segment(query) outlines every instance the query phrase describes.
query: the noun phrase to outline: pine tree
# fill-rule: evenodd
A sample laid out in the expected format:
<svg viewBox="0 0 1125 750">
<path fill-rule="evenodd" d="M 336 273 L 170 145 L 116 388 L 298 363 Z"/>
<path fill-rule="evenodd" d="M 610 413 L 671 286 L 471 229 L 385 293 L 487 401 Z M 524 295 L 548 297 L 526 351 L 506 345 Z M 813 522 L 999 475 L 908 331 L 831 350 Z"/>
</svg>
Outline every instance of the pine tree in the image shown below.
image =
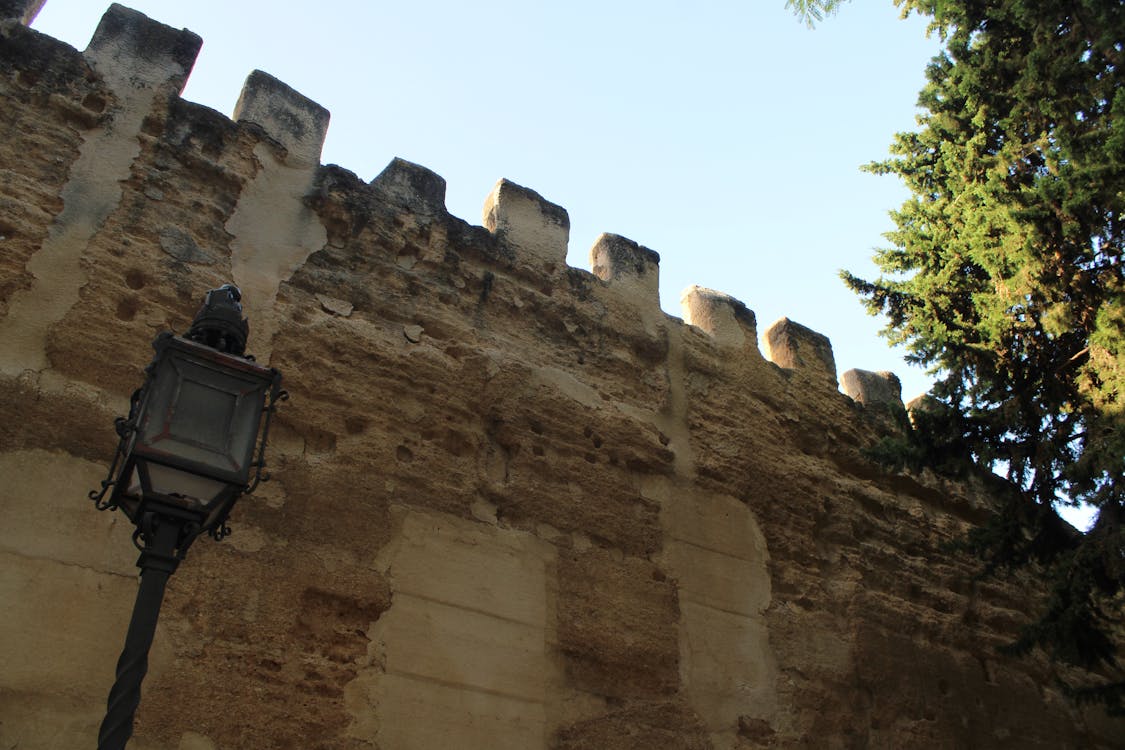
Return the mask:
<svg viewBox="0 0 1125 750">
<path fill-rule="evenodd" d="M 1077 697 L 1096 699 L 1121 712 L 1125 688 L 1113 645 L 1125 636 L 1125 352 L 1125 69 L 1125 3 L 1115 0 L 895 0 L 905 11 L 925 14 L 944 43 L 942 52 L 931 62 L 920 98 L 919 130 L 896 135 L 889 159 L 869 166 L 870 171 L 901 177 L 913 195 L 892 215 L 897 227 L 875 259 L 883 275 L 871 282 L 843 272 L 844 281 L 889 321 L 883 334 L 938 377 L 923 426 L 929 450 L 966 455 L 976 466 L 1005 475 L 1010 497 L 993 522 L 971 535 L 969 545 L 986 559 L 988 570 L 1039 565 L 1049 585 L 1047 608 L 1014 645 L 1018 652 L 1040 647 L 1059 660 L 1117 676 L 1077 691 Z M 1057 504 L 1090 503 L 1099 510 L 1088 534 L 1076 534 L 1054 511 Z"/>
</svg>

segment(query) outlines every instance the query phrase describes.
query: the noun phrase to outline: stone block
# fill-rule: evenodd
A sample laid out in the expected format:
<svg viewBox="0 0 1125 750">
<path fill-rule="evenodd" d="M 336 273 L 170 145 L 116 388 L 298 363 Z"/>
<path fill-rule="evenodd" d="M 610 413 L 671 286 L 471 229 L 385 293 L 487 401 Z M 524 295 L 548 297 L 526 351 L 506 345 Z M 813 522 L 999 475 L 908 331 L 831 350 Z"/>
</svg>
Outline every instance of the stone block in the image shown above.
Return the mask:
<svg viewBox="0 0 1125 750">
<path fill-rule="evenodd" d="M 614 285 L 621 294 L 643 307 L 659 307 L 659 255 L 654 251 L 620 235 L 604 233 L 598 237 L 590 252 L 591 269 L 595 276 Z"/>
<path fill-rule="evenodd" d="M 114 666 L 124 640 L 137 589 L 136 577 L 111 574 L 53 561 L 0 552 L 0 599 L 5 603 L 0 619 L 0 643 L 4 644 L 3 667 L 0 671 L 0 696 L 8 691 L 86 697 L 92 700 L 104 698 L 113 682 Z M 161 669 L 170 660 L 170 642 L 167 636 L 161 637 L 161 627 L 154 642 L 151 669 Z"/>
<path fill-rule="evenodd" d="M 0 550 L 35 558 L 51 559 L 70 565 L 84 566 L 112 574 L 133 576 L 136 553 L 130 541 L 133 526 L 121 512 L 98 512 L 91 501 L 85 500 L 86 491 L 96 488 L 104 477 L 110 455 L 103 466 L 64 454 L 32 449 L 0 454 L 0 477 L 5 477 L 0 492 L 0 512 L 6 521 L 0 526 Z"/>
<path fill-rule="evenodd" d="M 486 200 L 483 211 L 483 225 L 491 232 L 512 247 L 523 261 L 556 268 L 565 267 L 570 225 L 569 217 L 565 209 L 548 201 L 534 191 L 502 178 L 496 185 Z"/>
<path fill-rule="evenodd" d="M 104 696 L 99 700 L 93 695 L 57 695 L 0 689 L 0 739 L 7 747 L 22 750 L 56 750 L 60 748 L 91 747 L 95 745 L 98 729 L 105 713 Z M 103 692 L 108 693 L 113 675 L 111 671 Z"/>
<path fill-rule="evenodd" d="M 772 599 L 766 542 L 755 517 L 746 504 L 728 495 L 678 490 L 662 492 L 661 522 L 667 539 L 661 561 L 664 567 L 678 581 L 680 670 L 684 684 L 684 693 L 712 736 L 716 746 L 730 746 L 739 716 L 751 712 L 756 716 L 768 715 L 775 705 L 773 689 L 776 668 L 764 614 Z"/>
<path fill-rule="evenodd" d="M 104 14 L 84 54 L 115 90 L 126 88 L 144 89 L 173 85 L 177 93 L 182 91 L 202 45 L 202 38 L 187 29 L 177 29 L 155 21 L 138 12 L 115 3 Z"/>
<path fill-rule="evenodd" d="M 288 152 L 286 163 L 291 166 L 315 167 L 319 161 L 330 118 L 328 110 L 267 73 L 256 69 L 247 78 L 233 113 L 233 120 L 252 122 L 262 127 L 269 136 L 280 143 Z"/>
<path fill-rule="evenodd" d="M 543 669 L 547 659 L 543 622 L 528 624 L 512 621 L 500 616 L 397 592 L 392 612 L 377 630 L 387 647 L 384 668 L 387 673 L 423 680 L 454 683 L 466 690 L 489 692 L 523 700 L 542 701 L 546 693 L 549 670 Z"/>
<path fill-rule="evenodd" d="M 368 705 L 377 707 L 379 714 L 385 719 L 373 721 L 378 747 L 400 750 L 431 750 L 435 748 L 457 748 L 461 750 L 521 750 L 546 746 L 546 713 L 543 704 L 477 691 L 467 692 L 455 686 L 401 675 L 383 675 L 370 695 Z"/>
<path fill-rule="evenodd" d="M 494 527 L 428 514 L 398 510 L 394 512 L 401 519 L 398 534 L 380 556 L 379 567 L 385 566 L 395 591 L 461 608 L 487 612 L 506 620 L 541 627 L 548 617 L 543 578 L 545 566 L 554 552 L 553 547 L 522 532 L 498 530 Z"/>
<path fill-rule="evenodd" d="M 388 165 L 372 182 L 373 187 L 381 191 L 388 200 L 396 205 L 421 215 L 440 215 L 445 213 L 446 180 L 427 168 L 396 157 Z"/>
<path fill-rule="evenodd" d="M 681 298 L 681 306 L 685 322 L 700 328 L 710 334 L 720 346 L 733 347 L 743 347 L 749 345 L 757 349 L 756 315 L 740 301 L 733 297 L 717 291 L 694 285 L 685 290 Z"/>
<path fill-rule="evenodd" d="M 842 374 L 840 384 L 842 391 L 858 403 L 869 406 L 878 404 L 903 408 L 903 403 L 901 399 L 901 382 L 893 372 L 887 371 L 875 372 L 857 369 L 851 369 Z"/>
<path fill-rule="evenodd" d="M 716 742 L 715 746 L 730 746 L 739 716 L 748 713 L 769 715 L 777 704 L 774 692 L 776 669 L 770 645 L 769 631 L 764 619 L 747 617 L 685 600 L 681 603 L 682 619 L 687 625 L 681 633 L 681 671 L 690 687 L 688 691 L 690 701 Z"/>
<path fill-rule="evenodd" d="M 766 331 L 767 357 L 782 368 L 798 370 L 815 376 L 825 376 L 834 386 L 836 382 L 836 367 L 830 341 L 827 337 L 787 318 L 781 318 Z"/>
<path fill-rule="evenodd" d="M 397 508 L 397 534 L 379 555 L 376 565 L 385 568 L 393 589 L 393 603 L 369 632 L 381 659 L 379 666 L 362 674 L 355 689 L 358 696 L 357 727 L 372 723 L 381 747 L 428 748 L 446 745 L 466 748 L 535 747 L 543 742 L 548 687 L 556 678 L 547 650 L 549 622 L 553 620 L 547 576 L 555 548 L 528 534 L 455 518 Z M 365 715 L 373 705 L 374 716 Z"/>
</svg>

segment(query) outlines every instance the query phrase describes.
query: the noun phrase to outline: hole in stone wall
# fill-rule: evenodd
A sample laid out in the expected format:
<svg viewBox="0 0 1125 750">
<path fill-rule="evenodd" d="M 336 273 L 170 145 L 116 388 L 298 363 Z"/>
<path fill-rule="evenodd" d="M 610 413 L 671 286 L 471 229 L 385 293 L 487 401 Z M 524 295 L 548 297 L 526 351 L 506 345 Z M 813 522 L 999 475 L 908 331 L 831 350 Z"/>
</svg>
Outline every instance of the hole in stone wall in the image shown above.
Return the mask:
<svg viewBox="0 0 1125 750">
<path fill-rule="evenodd" d="M 413 459 L 413 454 L 411 450 L 404 445 L 399 445 L 396 449 L 396 456 L 397 460 L 403 463 L 410 463 Z"/>
<path fill-rule="evenodd" d="M 473 447 L 471 440 L 466 436 L 459 432 L 450 429 L 445 431 L 440 441 L 441 446 L 449 453 L 455 457 L 459 457 L 471 451 Z"/>
<path fill-rule="evenodd" d="M 82 107 L 96 113 L 100 113 L 104 111 L 106 107 L 106 99 L 97 93 L 91 93 L 86 95 L 82 102 Z"/>
<path fill-rule="evenodd" d="M 137 290 L 143 288 L 146 284 L 146 279 L 144 273 L 139 269 L 129 269 L 125 274 L 124 279 L 127 286 L 131 289 Z"/>
<path fill-rule="evenodd" d="M 304 431 L 305 447 L 307 452 L 316 455 L 321 455 L 333 453 L 336 449 L 336 435 L 331 432 L 315 428 L 309 428 Z"/>
<path fill-rule="evenodd" d="M 152 137 L 158 137 L 164 132 L 164 124 L 162 120 L 158 118 L 150 116 L 145 118 L 142 122 L 141 128 L 141 132 Z"/>
<path fill-rule="evenodd" d="M 135 298 L 130 297 L 119 300 L 115 314 L 118 319 L 124 321 L 130 321 L 134 319 L 139 308 L 139 301 Z"/>
<path fill-rule="evenodd" d="M 367 427 L 368 422 L 365 418 L 358 416 L 350 416 L 345 419 L 345 428 L 348 434 L 361 434 Z"/>
<path fill-rule="evenodd" d="M 417 249 L 408 245 L 397 253 L 396 264 L 400 267 L 409 270 L 415 265 L 418 259 Z"/>
</svg>

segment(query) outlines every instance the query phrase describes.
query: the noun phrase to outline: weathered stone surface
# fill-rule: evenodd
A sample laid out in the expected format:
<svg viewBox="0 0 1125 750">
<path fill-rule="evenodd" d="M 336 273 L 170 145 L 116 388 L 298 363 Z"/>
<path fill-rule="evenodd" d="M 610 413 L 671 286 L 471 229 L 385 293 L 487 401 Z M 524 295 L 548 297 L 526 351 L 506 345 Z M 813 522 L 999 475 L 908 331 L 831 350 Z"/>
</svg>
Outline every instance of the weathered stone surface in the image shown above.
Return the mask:
<svg viewBox="0 0 1125 750">
<path fill-rule="evenodd" d="M 80 261 L 85 246 L 121 199 L 120 181 L 126 177 L 138 150 L 135 134 L 155 102 L 181 90 L 202 41 L 188 31 L 177 31 L 115 4 L 104 15 L 84 56 L 118 101 L 104 119 L 104 125 L 84 136 L 66 181 L 58 193 L 63 205 L 41 244 L 29 257 L 25 268 L 33 278 L 27 286 L 14 292 L 6 317 L 0 321 L 0 339 L 7 340 L 6 355 L 0 365 L 10 375 L 25 369 L 41 369 L 45 363 L 47 330 L 72 308 L 87 278 Z M 89 95 L 83 99 L 96 109 L 104 105 L 106 96 Z"/>
<path fill-rule="evenodd" d="M 746 350 L 749 356 L 761 356 L 758 349 L 756 315 L 741 302 L 723 293 L 693 285 L 685 290 L 681 298 L 681 305 L 686 323 L 696 326 L 707 332 L 716 342 L 724 346 L 739 348 Z"/>
<path fill-rule="evenodd" d="M 0 24 L 0 508 L 0 746 L 33 749 L 92 745 L 136 588 L 129 527 L 120 514 L 97 514 L 85 498 L 115 449 L 112 417 L 125 411 L 158 330 L 186 328 L 203 292 L 232 279 L 242 284 L 252 328 L 249 349 L 283 372 L 292 397 L 275 420 L 268 460 L 275 479 L 239 502 L 225 543 L 197 542 L 170 584 L 133 742 L 140 750 L 278 748 L 726 748 L 993 747 L 1108 748 L 1120 745 L 1120 724 L 1067 704 L 1043 659 L 1015 660 L 999 653 L 1041 595 L 1032 579 L 973 582 L 975 563 L 944 548 L 992 507 L 984 478 L 958 484 L 931 474 L 886 474 L 861 451 L 900 426 L 838 392 L 828 340 L 787 320 L 767 334 L 771 362 L 759 353 L 754 313 L 723 293 L 693 287 L 684 297 L 686 326 L 655 305 L 656 255 L 624 238 L 605 235 L 592 252 L 594 273 L 565 267 L 568 216 L 532 191 L 502 181 L 489 200 L 485 227 L 471 226 L 444 210 L 444 180 L 423 167 L 396 160 L 370 185 L 340 167 L 317 164 L 328 113 L 279 82 L 253 73 L 235 120 L 177 97 L 194 53 L 190 36 L 115 6 L 87 55 L 12 22 Z"/>
<path fill-rule="evenodd" d="M 440 215 L 446 212 L 445 204 L 446 182 L 441 176 L 424 167 L 396 157 L 372 182 L 372 186 L 382 192 L 384 199 L 412 212 L 427 215 Z"/>
<path fill-rule="evenodd" d="M 261 126 L 267 134 L 286 148 L 285 162 L 292 166 L 317 167 L 330 119 L 329 111 L 263 71 L 255 70 L 248 76 L 232 116 L 236 122 L 246 121 Z"/>
<path fill-rule="evenodd" d="M 483 222 L 485 227 L 522 256 L 523 263 L 541 264 L 549 270 L 564 268 L 570 227 L 569 217 L 565 209 L 548 201 L 534 191 L 502 178 L 496 185 L 486 200 L 483 210 Z"/>
<path fill-rule="evenodd" d="M 606 233 L 599 236 L 590 252 L 590 266 L 594 275 L 603 280 L 614 284 L 616 294 L 632 299 L 639 308 L 659 311 L 659 255 L 654 251 L 619 235 Z"/>
<path fill-rule="evenodd" d="M 875 372 L 857 369 L 845 371 L 840 379 L 841 390 L 858 403 L 870 406 L 881 405 L 900 409 L 904 408 L 901 397 L 901 381 L 892 373 L 887 371 Z"/>
<path fill-rule="evenodd" d="M 395 512 L 393 539 L 381 550 L 377 564 L 394 590 L 395 604 L 369 631 L 376 660 L 361 671 L 347 691 L 358 720 L 351 733 L 361 737 L 374 736 L 380 747 L 423 748 L 466 745 L 516 749 L 542 745 L 549 740 L 547 714 L 553 686 L 560 681 L 546 645 L 554 640 L 548 572 L 554 565 L 555 547 L 533 534 L 400 508 Z"/>
<path fill-rule="evenodd" d="M 827 337 L 786 318 L 782 318 L 774 323 L 766 332 L 766 341 L 768 348 L 768 357 L 781 367 L 795 370 L 803 374 L 807 374 L 817 380 L 825 380 L 835 387 L 836 383 L 836 368 L 831 345 Z"/>
<path fill-rule="evenodd" d="M 34 19 L 44 4 L 46 0 L 0 0 L 0 21 L 12 19 L 24 25 L 30 24 Z"/>
<path fill-rule="evenodd" d="M 680 607 L 679 649 L 682 690 L 716 747 L 733 747 L 740 720 L 752 715 L 766 722 L 776 716 L 776 669 L 765 614 L 771 600 L 766 543 L 752 512 L 739 500 L 657 481 L 648 483 L 647 492 L 660 496 L 665 541 L 661 563 L 677 581 Z"/>
</svg>

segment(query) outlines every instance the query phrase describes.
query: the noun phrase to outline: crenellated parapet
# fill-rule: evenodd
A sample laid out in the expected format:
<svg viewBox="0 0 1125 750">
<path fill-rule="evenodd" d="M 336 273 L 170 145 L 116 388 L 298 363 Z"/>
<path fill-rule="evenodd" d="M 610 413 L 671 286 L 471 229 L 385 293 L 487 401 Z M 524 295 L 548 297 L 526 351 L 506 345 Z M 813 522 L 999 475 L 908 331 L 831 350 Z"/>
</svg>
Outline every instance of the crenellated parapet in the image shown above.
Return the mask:
<svg viewBox="0 0 1125 750">
<path fill-rule="evenodd" d="M 252 308 L 264 315 L 267 333 L 276 327 L 272 305 L 280 286 L 327 242 L 328 216 L 315 217 L 309 205 L 320 173 L 320 156 L 329 123 L 329 111 L 263 71 L 251 72 L 233 109 L 232 122 L 256 129 L 265 139 L 255 150 L 258 172 L 247 177 L 236 206 L 226 219 L 230 273 L 243 288 Z M 202 43 L 197 35 L 161 24 L 116 3 L 108 9 L 83 55 L 115 98 L 103 131 L 96 127 L 83 138 L 89 153 L 105 154 L 110 138 L 119 145 L 120 166 L 83 177 L 80 163 L 73 171 L 70 188 L 93 197 L 94 212 L 113 210 L 115 186 L 135 155 L 129 144 L 167 92 L 180 93 Z M 565 270 L 570 223 L 566 210 L 527 188 L 501 179 L 484 201 L 483 226 L 496 240 L 498 250 L 524 278 L 540 276 L 534 287 L 550 286 L 549 279 Z M 624 303 L 644 312 L 636 318 L 650 336 L 662 320 L 658 289 L 659 255 L 620 235 L 602 234 L 590 251 L 590 270 Z M 683 293 L 684 321 L 709 333 L 722 348 L 757 348 L 757 331 L 752 310 L 724 294 L 691 287 Z M 370 194 L 419 216 L 448 217 L 444 204 L 445 180 L 428 169 L 396 159 L 371 182 Z M 818 374 L 812 379 L 835 384 L 835 367 L 828 339 L 784 318 L 765 335 L 766 357 L 784 369 Z M 27 297 L 55 299 L 48 312 L 35 303 L 13 305 L 13 315 L 28 307 L 26 327 L 36 329 L 20 333 L 32 350 L 73 299 L 83 274 L 58 273 L 66 279 L 39 273 Z M 161 233 L 161 247 L 179 260 L 192 264 L 213 258 L 217 249 L 175 226 Z M 48 246 L 35 255 L 59 269 L 72 268 L 82 239 L 75 237 L 66 250 Z M 2 7 L 6 17 L 27 24 L 43 3 L 30 0 L 16 1 Z M 42 355 L 29 350 L 8 371 L 43 362 Z M 193 139 L 174 121 L 160 126 L 184 142 Z M 64 213 L 53 232 L 68 219 Z M 90 179 L 104 186 L 91 189 Z"/>
<path fill-rule="evenodd" d="M 0 481 L 0 747 L 89 747 L 104 705 L 119 641 L 135 591 L 134 552 L 112 515 L 97 515 L 81 500 L 103 475 L 114 444 L 113 417 L 124 413 L 159 330 L 185 330 L 204 290 L 235 281 L 251 324 L 249 351 L 282 371 L 291 397 L 274 422 L 269 453 L 274 479 L 239 506 L 223 545 L 196 545 L 170 588 L 136 738 L 146 747 L 539 748 L 986 747 L 1006 738 L 1047 747 L 1109 747 L 1102 725 L 1067 708 L 1043 662 L 1019 662 L 997 652 L 1036 594 L 1021 583 L 971 583 L 975 564 L 947 549 L 995 504 L 985 478 L 966 482 L 876 465 L 867 449 L 906 430 L 899 383 L 892 373 L 849 370 L 838 377 L 829 339 L 785 317 L 761 333 L 752 308 L 723 292 L 692 285 L 682 296 L 682 320 L 660 308 L 658 253 L 627 237 L 602 233 L 589 251 L 589 270 L 568 267 L 569 215 L 537 191 L 500 179 L 485 199 L 481 226 L 448 214 L 445 179 L 425 167 L 396 158 L 372 181 L 321 160 L 328 110 L 263 71 L 251 71 L 230 117 L 180 97 L 200 46 L 200 37 L 113 4 L 82 52 L 27 28 L 41 1 L 0 0 Z"/>
</svg>

